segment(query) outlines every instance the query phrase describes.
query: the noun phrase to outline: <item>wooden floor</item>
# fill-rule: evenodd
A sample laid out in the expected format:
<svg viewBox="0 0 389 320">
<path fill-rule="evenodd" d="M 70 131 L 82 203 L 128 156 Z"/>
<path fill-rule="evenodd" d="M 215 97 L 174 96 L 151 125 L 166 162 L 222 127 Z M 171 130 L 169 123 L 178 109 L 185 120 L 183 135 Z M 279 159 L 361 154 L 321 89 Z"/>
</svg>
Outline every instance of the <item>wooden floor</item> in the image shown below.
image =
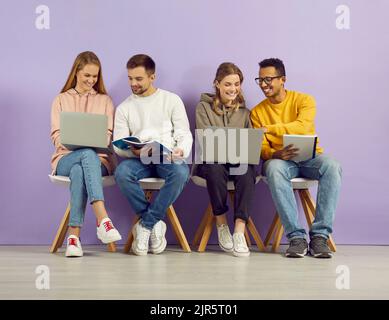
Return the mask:
<svg viewBox="0 0 389 320">
<path fill-rule="evenodd" d="M 34 246 L 0 246 L 0 299 L 389 299 L 389 246 L 338 246 L 338 251 L 333 259 L 324 260 L 307 257 L 303 259 L 289 259 L 280 254 L 252 252 L 250 258 L 237 258 L 219 251 L 217 246 L 212 246 L 204 253 L 183 253 L 178 247 L 170 246 L 164 254 L 139 257 L 129 254 L 106 252 L 106 246 L 94 246 L 84 247 L 84 258 L 65 258 L 63 249 L 58 253 L 50 255 L 48 247 Z M 36 288 L 36 268 L 40 265 L 47 266 L 50 273 L 49 290 Z M 350 272 L 350 289 L 337 290 L 336 281 L 337 277 L 346 275 L 343 268 L 337 275 L 337 266 L 346 266 Z"/>
</svg>

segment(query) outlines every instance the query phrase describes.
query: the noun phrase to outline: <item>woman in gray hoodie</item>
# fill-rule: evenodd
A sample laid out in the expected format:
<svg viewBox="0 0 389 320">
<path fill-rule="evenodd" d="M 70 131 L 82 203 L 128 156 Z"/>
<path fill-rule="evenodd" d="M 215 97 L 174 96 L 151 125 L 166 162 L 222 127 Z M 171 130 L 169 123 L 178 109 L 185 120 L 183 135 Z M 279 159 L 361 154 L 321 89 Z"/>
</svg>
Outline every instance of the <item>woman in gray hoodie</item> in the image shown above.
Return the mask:
<svg viewBox="0 0 389 320">
<path fill-rule="evenodd" d="M 235 165 L 229 164 L 204 164 L 195 165 L 193 174 L 204 178 L 207 182 L 207 188 L 209 195 L 213 213 L 216 219 L 219 246 L 226 252 L 231 252 L 236 256 L 249 256 L 250 252 L 247 246 L 244 234 L 245 229 L 249 216 L 249 208 L 254 194 L 256 174 L 254 165 L 249 165 L 245 174 L 239 175 L 230 175 L 230 168 Z M 241 85 L 243 81 L 243 75 L 240 69 L 232 63 L 222 63 L 217 70 L 214 82 L 215 94 L 202 93 L 200 101 L 196 108 L 196 129 L 204 129 L 212 127 L 251 128 L 250 116 L 250 112 L 245 106 L 245 102 L 241 90 Z M 235 224 L 233 236 L 231 234 L 227 223 L 226 214 L 228 207 L 226 203 L 228 194 L 227 183 L 229 180 L 233 180 L 235 187 L 234 210 L 234 218 Z"/>
</svg>

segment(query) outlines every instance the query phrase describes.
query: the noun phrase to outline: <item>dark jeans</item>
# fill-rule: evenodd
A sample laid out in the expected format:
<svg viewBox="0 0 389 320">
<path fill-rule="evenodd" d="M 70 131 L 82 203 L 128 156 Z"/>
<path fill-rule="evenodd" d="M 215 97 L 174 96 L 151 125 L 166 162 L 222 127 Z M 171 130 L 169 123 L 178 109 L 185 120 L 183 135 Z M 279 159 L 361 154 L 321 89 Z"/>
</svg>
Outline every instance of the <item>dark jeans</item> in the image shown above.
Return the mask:
<svg viewBox="0 0 389 320">
<path fill-rule="evenodd" d="M 222 215 L 228 211 L 228 207 L 226 203 L 228 191 L 227 188 L 227 181 L 232 180 L 235 186 L 234 203 L 234 220 L 239 218 L 247 222 L 249 217 L 249 211 L 255 189 L 256 173 L 255 166 L 249 165 L 245 174 L 241 175 L 229 175 L 229 169 L 234 165 L 226 164 L 200 164 L 198 170 L 198 175 L 207 180 L 207 187 L 214 216 L 215 215 Z"/>
</svg>

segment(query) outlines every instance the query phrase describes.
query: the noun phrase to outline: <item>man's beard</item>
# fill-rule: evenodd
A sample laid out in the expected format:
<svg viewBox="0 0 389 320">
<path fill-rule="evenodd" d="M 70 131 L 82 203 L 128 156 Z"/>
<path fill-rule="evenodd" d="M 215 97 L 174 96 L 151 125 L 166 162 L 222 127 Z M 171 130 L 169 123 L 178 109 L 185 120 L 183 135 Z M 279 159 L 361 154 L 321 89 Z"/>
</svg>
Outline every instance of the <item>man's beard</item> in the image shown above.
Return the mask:
<svg viewBox="0 0 389 320">
<path fill-rule="evenodd" d="M 135 91 L 131 88 L 132 92 L 137 95 L 141 95 L 147 91 L 149 89 L 147 88 L 140 88 Z"/>
</svg>

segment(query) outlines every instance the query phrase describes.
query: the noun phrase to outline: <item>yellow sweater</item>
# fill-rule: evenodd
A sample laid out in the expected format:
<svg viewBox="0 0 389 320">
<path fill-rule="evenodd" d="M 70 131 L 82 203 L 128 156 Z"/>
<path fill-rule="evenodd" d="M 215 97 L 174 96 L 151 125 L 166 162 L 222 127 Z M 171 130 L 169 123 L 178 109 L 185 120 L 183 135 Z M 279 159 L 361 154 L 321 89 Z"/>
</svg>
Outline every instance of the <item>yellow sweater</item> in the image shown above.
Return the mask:
<svg viewBox="0 0 389 320">
<path fill-rule="evenodd" d="M 315 135 L 314 119 L 316 112 L 316 104 L 314 98 L 309 95 L 293 91 L 287 91 L 285 100 L 278 104 L 272 104 L 267 98 L 252 109 L 250 117 L 254 128 L 266 126 L 268 130 L 264 137 L 262 146 L 261 157 L 265 160 L 271 159 L 274 152 L 283 148 L 283 134 Z M 317 145 L 316 153 L 322 153 L 323 149 Z"/>
</svg>

